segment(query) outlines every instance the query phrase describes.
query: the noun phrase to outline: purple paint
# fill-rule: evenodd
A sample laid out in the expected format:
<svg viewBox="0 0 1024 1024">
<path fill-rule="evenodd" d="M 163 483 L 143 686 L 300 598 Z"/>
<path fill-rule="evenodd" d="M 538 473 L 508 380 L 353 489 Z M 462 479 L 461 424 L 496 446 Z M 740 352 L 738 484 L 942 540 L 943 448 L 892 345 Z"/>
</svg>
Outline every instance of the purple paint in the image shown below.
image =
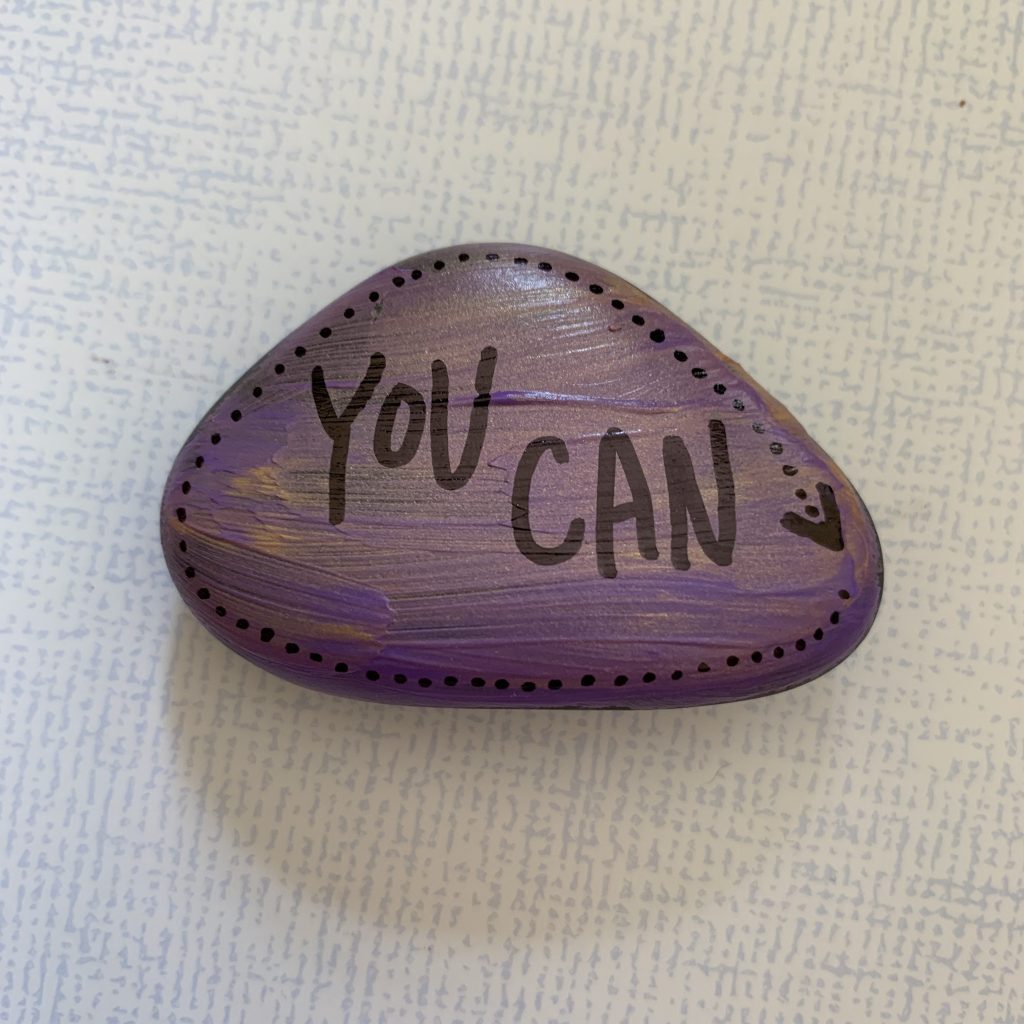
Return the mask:
<svg viewBox="0 0 1024 1024">
<path fill-rule="evenodd" d="M 214 406 L 184 445 L 169 476 L 161 513 L 165 560 L 186 604 L 215 636 L 256 664 L 305 686 L 365 699 L 446 706 L 641 707 L 707 704 L 769 694 L 809 681 L 843 660 L 868 632 L 881 596 L 882 558 L 870 516 L 848 480 L 783 407 L 697 333 L 642 292 L 598 267 L 557 252 L 518 245 L 473 246 L 428 253 L 375 275 L 313 317 L 252 367 Z"/>
</svg>

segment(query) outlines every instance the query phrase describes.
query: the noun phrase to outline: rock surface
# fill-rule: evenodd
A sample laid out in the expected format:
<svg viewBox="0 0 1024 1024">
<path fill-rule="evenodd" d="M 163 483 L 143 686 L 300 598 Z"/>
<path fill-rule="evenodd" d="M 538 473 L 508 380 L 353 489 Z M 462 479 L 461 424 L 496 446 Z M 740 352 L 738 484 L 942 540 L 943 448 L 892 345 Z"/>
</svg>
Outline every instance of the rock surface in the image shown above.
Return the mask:
<svg viewBox="0 0 1024 1024">
<path fill-rule="evenodd" d="M 811 680 L 844 659 L 869 631 L 883 586 L 881 551 L 868 511 L 844 475 L 781 405 L 679 318 L 624 280 L 568 255 L 527 246 L 494 243 L 429 252 L 378 273 L 326 307 L 257 362 L 214 405 L 182 448 L 168 479 L 161 512 L 166 564 L 187 605 L 216 637 L 263 668 L 309 687 L 370 700 L 454 706 L 643 707 L 715 703 L 773 693 Z"/>
</svg>

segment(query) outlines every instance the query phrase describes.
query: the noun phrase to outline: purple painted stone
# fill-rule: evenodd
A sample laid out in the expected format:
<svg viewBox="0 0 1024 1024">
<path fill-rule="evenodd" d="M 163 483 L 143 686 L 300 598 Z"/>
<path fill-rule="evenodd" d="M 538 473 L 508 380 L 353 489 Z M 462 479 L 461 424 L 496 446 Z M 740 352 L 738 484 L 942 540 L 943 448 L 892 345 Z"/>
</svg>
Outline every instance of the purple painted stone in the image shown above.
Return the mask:
<svg viewBox="0 0 1024 1024">
<path fill-rule="evenodd" d="M 377 274 L 315 315 L 245 373 L 211 409 L 184 445 L 170 473 L 162 505 L 162 540 L 170 573 L 190 609 L 215 636 L 257 665 L 306 686 L 364 699 L 447 706 L 618 707 L 683 706 L 744 699 L 794 687 L 836 666 L 865 636 L 879 607 L 882 557 L 869 513 L 847 479 L 783 407 L 690 327 L 629 283 L 572 256 L 528 246 L 497 244 L 429 252 Z"/>
</svg>

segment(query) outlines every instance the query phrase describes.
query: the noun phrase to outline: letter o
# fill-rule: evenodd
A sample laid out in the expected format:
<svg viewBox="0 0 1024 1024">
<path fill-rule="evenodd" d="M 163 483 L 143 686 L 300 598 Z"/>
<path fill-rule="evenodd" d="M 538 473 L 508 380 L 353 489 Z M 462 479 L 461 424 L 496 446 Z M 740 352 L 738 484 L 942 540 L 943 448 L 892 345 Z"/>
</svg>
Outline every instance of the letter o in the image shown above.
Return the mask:
<svg viewBox="0 0 1024 1024">
<path fill-rule="evenodd" d="M 426 414 L 425 402 L 421 393 L 409 385 L 398 383 L 391 390 L 383 401 L 374 432 L 373 445 L 374 454 L 380 464 L 387 468 L 395 468 L 403 466 L 410 462 L 417 452 L 425 426 Z M 409 406 L 409 420 L 403 440 L 397 450 L 392 446 L 395 423 L 398 411 L 403 402 Z"/>
</svg>

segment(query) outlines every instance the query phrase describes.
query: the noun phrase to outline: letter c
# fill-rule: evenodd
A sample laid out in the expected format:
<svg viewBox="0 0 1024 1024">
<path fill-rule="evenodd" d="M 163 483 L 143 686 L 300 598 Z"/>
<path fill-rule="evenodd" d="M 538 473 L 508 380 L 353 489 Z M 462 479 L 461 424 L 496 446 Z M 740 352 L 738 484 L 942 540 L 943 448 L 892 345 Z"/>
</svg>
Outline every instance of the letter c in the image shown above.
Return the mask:
<svg viewBox="0 0 1024 1024">
<path fill-rule="evenodd" d="M 538 463 L 545 452 L 550 451 L 557 464 L 566 464 L 569 460 L 568 450 L 563 440 L 554 436 L 544 436 L 535 439 L 528 444 L 518 464 L 514 479 L 512 497 L 512 526 L 517 547 L 524 556 L 536 565 L 553 565 L 561 563 L 573 557 L 581 547 L 585 529 L 585 522 L 580 516 L 572 520 L 564 541 L 553 547 L 543 547 L 536 542 L 530 525 L 529 506 L 531 482 Z"/>
</svg>

